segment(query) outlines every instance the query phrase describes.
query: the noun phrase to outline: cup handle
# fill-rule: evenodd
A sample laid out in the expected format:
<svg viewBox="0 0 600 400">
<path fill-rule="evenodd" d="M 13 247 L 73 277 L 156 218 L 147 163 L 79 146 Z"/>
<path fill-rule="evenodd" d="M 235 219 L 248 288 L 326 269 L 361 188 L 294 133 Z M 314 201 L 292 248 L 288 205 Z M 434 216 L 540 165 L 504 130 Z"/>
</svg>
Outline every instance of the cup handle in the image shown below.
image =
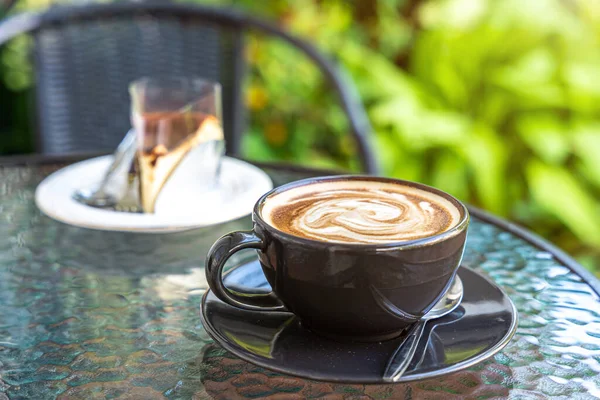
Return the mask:
<svg viewBox="0 0 600 400">
<path fill-rule="evenodd" d="M 252 231 L 238 231 L 224 235 L 215 242 L 208 253 L 206 265 L 206 277 L 210 287 L 218 298 L 229 305 L 242 309 L 256 311 L 288 311 L 285 307 L 273 292 L 266 293 L 243 293 L 231 290 L 225 287 L 223 282 L 222 273 L 223 268 L 227 260 L 235 253 L 243 249 L 254 248 L 260 250 L 263 248 L 263 241 Z"/>
</svg>

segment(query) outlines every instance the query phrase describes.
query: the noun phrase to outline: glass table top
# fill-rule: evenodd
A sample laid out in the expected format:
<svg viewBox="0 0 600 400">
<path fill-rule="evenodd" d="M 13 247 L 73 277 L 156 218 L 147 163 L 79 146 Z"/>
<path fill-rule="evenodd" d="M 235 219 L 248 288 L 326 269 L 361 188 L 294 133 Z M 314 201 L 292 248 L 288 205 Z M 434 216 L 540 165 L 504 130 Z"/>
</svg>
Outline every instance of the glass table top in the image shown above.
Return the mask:
<svg viewBox="0 0 600 400">
<path fill-rule="evenodd" d="M 211 228 L 173 234 L 143 234 L 94 231 L 63 225 L 40 214 L 34 203 L 34 190 L 39 181 L 63 164 L 0 167 L 0 399 L 106 398 L 243 399 L 269 398 L 278 399 L 421 399 L 503 398 L 526 399 L 584 399 L 600 397 L 600 300 L 594 289 L 599 283 L 554 250 L 533 245 L 534 240 L 519 231 L 475 211 L 463 264 L 489 276 L 503 287 L 519 309 L 520 323 L 512 343 L 491 359 L 464 371 L 433 380 L 393 385 L 352 385 L 324 383 L 285 376 L 241 361 L 214 344 L 202 327 L 199 315 L 200 300 L 207 288 L 203 266 L 208 247 L 225 232 L 252 227 L 249 217 Z M 317 175 L 318 171 L 265 167 L 276 184 Z M 250 251 L 235 257 L 231 263 L 241 263 L 254 255 Z"/>
</svg>

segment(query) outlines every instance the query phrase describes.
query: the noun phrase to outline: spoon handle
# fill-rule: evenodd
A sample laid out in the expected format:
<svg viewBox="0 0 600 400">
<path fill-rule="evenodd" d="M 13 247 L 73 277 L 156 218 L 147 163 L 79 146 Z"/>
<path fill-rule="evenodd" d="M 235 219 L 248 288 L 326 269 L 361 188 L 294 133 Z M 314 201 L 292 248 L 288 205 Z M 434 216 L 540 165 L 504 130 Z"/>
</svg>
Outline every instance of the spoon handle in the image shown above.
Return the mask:
<svg viewBox="0 0 600 400">
<path fill-rule="evenodd" d="M 108 184 L 116 170 L 125 162 L 130 162 L 130 160 L 134 154 L 136 149 L 135 145 L 136 143 L 136 132 L 132 129 L 130 129 L 124 138 L 119 144 L 113 156 L 113 161 L 106 172 L 97 190 L 104 190 Z"/>
<path fill-rule="evenodd" d="M 419 343 L 424 331 L 426 321 L 419 321 L 411 327 L 404 340 L 400 345 L 386 367 L 383 378 L 385 382 L 397 382 L 401 378 L 408 367 L 414 356 Z"/>
</svg>

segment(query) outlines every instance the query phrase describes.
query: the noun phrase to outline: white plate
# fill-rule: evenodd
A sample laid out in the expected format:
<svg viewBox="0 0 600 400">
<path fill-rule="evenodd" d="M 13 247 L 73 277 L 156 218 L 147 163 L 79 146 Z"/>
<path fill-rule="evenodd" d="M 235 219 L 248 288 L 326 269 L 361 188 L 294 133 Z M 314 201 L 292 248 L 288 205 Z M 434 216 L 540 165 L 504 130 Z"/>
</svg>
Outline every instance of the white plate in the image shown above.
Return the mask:
<svg viewBox="0 0 600 400">
<path fill-rule="evenodd" d="M 155 214 L 129 213 L 98 209 L 84 205 L 72 199 L 72 195 L 75 189 L 93 187 L 99 183 L 112 160 L 112 156 L 98 157 L 71 165 L 56 172 L 49 176 L 37 187 L 35 197 L 37 205 L 43 213 L 56 220 L 72 225 L 99 230 L 159 233 L 180 231 L 209 226 L 237 219 L 250 214 L 257 199 L 273 187 L 272 182 L 266 173 L 253 165 L 234 158 L 223 157 L 219 182 L 216 188 L 208 189 L 202 182 L 197 166 L 200 161 L 191 154 L 180 165 L 166 184 L 157 200 Z"/>
</svg>

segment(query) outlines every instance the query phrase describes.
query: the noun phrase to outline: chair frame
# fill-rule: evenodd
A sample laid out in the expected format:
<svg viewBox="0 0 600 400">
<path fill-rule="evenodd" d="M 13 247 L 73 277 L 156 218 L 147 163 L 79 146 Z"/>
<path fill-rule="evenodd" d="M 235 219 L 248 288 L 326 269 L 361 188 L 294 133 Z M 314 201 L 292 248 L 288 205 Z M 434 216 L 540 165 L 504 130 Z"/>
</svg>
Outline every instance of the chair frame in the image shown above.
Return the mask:
<svg viewBox="0 0 600 400">
<path fill-rule="evenodd" d="M 20 34 L 34 33 L 47 27 L 67 24 L 74 21 L 83 22 L 107 18 L 145 15 L 161 17 L 167 15 L 184 19 L 189 18 L 206 21 L 206 23 L 229 27 L 244 32 L 250 30 L 268 34 L 285 41 L 301 51 L 319 67 L 329 83 L 336 92 L 350 124 L 350 128 L 356 141 L 364 172 L 371 174 L 379 174 L 379 167 L 370 141 L 372 129 L 355 87 L 347 75 L 311 44 L 282 30 L 273 24 L 233 9 L 229 9 L 169 2 L 120 2 L 107 4 L 87 4 L 83 6 L 64 6 L 56 7 L 40 13 L 24 13 L 0 21 L 0 46 Z M 235 104 L 231 123 L 234 136 L 228 152 L 233 155 L 238 155 L 243 127 L 243 104 Z M 237 90 L 241 91 L 241 80 L 244 74 L 244 61 L 242 55 L 242 40 L 238 40 L 235 45 L 239 47 L 234 60 L 234 70 Z M 236 103 L 242 103 L 241 93 L 237 97 Z"/>
</svg>

